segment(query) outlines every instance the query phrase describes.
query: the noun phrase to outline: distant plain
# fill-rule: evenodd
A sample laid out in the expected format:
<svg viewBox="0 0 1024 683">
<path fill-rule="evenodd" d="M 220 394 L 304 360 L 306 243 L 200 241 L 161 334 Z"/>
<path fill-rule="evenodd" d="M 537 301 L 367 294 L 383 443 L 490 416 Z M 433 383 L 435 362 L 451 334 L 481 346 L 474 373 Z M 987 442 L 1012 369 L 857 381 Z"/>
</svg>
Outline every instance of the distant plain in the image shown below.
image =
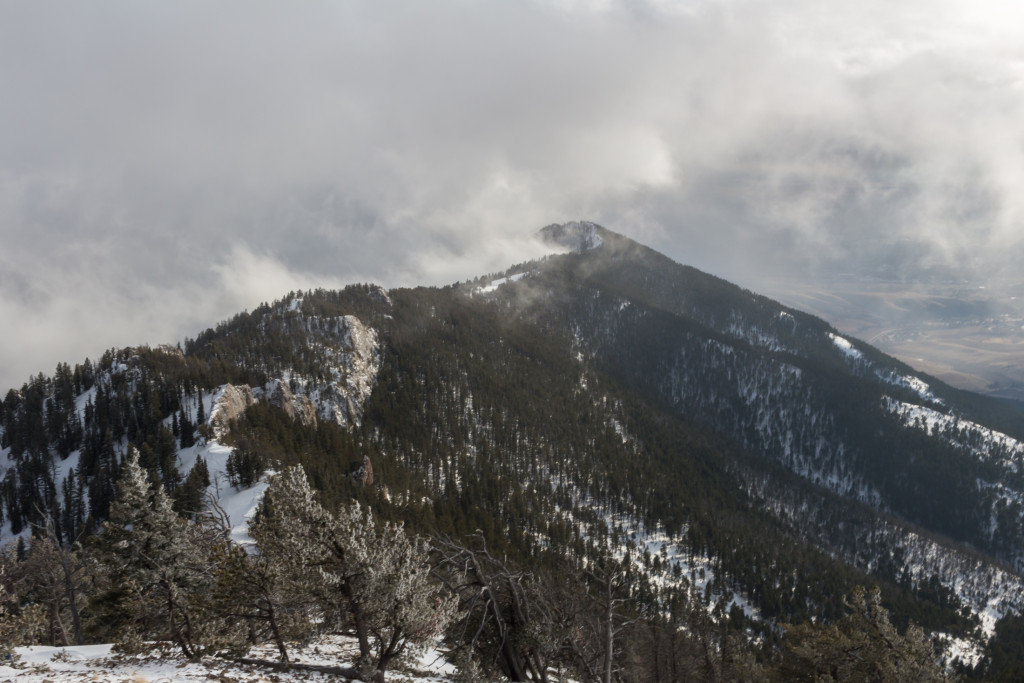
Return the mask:
<svg viewBox="0 0 1024 683">
<path fill-rule="evenodd" d="M 990 395 L 1024 400 L 1024 282 L 978 285 L 965 282 L 948 282 L 924 285 L 887 281 L 858 282 L 841 280 L 810 286 L 784 280 L 774 280 L 760 285 L 761 291 L 786 304 L 818 316 L 832 324 L 843 333 L 867 342 L 913 367 L 957 387 Z"/>
</svg>

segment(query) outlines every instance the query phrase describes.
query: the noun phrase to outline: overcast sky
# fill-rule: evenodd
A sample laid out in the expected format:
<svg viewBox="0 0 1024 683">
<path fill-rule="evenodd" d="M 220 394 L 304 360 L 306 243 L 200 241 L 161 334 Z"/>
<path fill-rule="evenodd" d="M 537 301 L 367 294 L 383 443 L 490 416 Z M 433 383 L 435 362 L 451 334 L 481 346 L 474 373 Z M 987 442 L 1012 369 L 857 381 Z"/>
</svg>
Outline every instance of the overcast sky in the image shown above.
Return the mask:
<svg viewBox="0 0 1024 683">
<path fill-rule="evenodd" d="M 678 260 L 753 287 L 762 278 L 856 270 L 893 254 L 908 271 L 948 266 L 967 277 L 1016 276 L 1024 234 L 1024 22 L 1019 2 L 916 0 L 769 0 L 531 1 L 411 0 L 324 2 L 58 2 L 14 0 L 0 4 L 0 389 L 115 346 L 173 342 L 294 289 L 372 280 L 388 286 L 446 283 L 502 268 L 536 253 L 529 236 L 548 223 L 587 218 L 649 244 Z"/>
</svg>

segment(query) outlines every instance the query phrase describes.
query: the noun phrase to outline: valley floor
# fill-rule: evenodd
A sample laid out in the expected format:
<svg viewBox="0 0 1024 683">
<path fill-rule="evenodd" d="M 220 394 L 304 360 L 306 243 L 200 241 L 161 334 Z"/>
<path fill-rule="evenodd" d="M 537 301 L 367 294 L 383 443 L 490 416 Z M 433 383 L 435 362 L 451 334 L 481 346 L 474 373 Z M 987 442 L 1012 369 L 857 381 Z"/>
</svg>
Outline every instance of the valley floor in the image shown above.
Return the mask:
<svg viewBox="0 0 1024 683">
<path fill-rule="evenodd" d="M 782 278 L 758 284 L 757 289 L 785 303 L 828 320 L 844 333 L 862 339 L 915 368 L 961 389 L 1024 401 L 1024 283 L 1014 282 L 985 288 L 964 283 L 921 285 L 882 281 L 841 280 L 812 286 Z"/>
</svg>

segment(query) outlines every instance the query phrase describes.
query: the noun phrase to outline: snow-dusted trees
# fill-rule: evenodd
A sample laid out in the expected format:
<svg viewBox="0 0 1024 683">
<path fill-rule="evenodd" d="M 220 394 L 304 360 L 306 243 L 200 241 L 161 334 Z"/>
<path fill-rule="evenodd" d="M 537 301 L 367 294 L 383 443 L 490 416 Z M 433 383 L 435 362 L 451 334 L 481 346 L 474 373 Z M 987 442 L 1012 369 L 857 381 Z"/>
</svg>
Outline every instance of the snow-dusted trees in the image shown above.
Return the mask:
<svg viewBox="0 0 1024 683">
<path fill-rule="evenodd" d="M 901 681 L 939 682 L 949 680 L 937 663 L 931 644 L 920 628 L 912 623 L 903 635 L 890 623 L 888 611 L 881 605 L 881 592 L 876 588 L 869 592 L 858 586 L 844 603 L 851 612 L 833 625 L 806 624 L 787 628 L 778 674 L 785 680 L 843 681 L 854 680 L 890 682 Z"/>
<path fill-rule="evenodd" d="M 276 645 L 282 662 L 289 662 L 287 642 L 303 639 L 316 629 L 314 622 L 322 621 L 315 615 L 315 596 L 312 590 L 313 583 L 299 578 L 303 570 L 275 560 L 263 553 L 250 554 L 243 546 L 223 543 L 216 552 L 216 588 L 214 596 L 215 610 L 224 617 L 243 619 L 250 625 L 251 638 L 259 640 L 270 640 Z"/>
<path fill-rule="evenodd" d="M 10 576 L 9 568 L 15 563 L 8 549 L 0 548 L 0 661 L 17 662 L 17 656 L 13 649 L 14 646 L 34 644 L 44 627 L 45 619 L 43 607 L 39 605 L 20 605 L 18 597 L 9 582 Z"/>
<path fill-rule="evenodd" d="M 44 643 L 66 646 L 74 642 L 80 645 L 84 640 L 79 612 L 81 573 L 77 555 L 68 548 L 59 546 L 52 535 L 40 535 L 32 540 L 29 551 L 24 560 L 16 565 L 15 574 L 18 578 L 20 599 L 22 605 L 32 605 L 43 609 L 45 614 L 45 630 L 41 635 Z"/>
<path fill-rule="evenodd" d="M 295 589 L 317 596 L 320 612 L 316 617 L 326 627 L 348 624 L 356 633 L 360 650 L 360 674 L 382 682 L 390 663 L 411 644 L 423 643 L 439 635 L 454 615 L 455 601 L 442 596 L 429 575 L 427 544 L 408 537 L 401 525 L 377 522 L 369 511 L 355 505 L 341 507 L 333 515 L 317 502 L 301 467 L 291 467 L 273 478 L 250 530 L 261 554 L 284 568 Z"/>
<path fill-rule="evenodd" d="M 325 562 L 324 549 L 327 528 L 331 523 L 331 515 L 317 502 L 301 468 L 290 468 L 273 478 L 258 508 L 256 516 L 249 524 L 250 534 L 257 544 L 256 561 L 248 562 L 245 571 L 251 576 L 247 581 L 265 585 L 264 596 L 250 596 L 256 600 L 266 602 L 266 608 L 257 607 L 257 612 L 265 612 L 268 619 L 285 611 L 282 601 L 286 598 L 294 603 L 305 604 L 308 612 L 307 623 L 321 630 L 329 626 L 324 611 L 320 606 L 322 589 L 321 567 Z M 277 643 L 283 659 L 287 657 L 282 643 Z M 270 624 L 272 631 L 277 624 Z"/>
<path fill-rule="evenodd" d="M 191 524 L 175 513 L 170 499 L 161 486 L 152 487 L 134 449 L 129 449 L 117 486 L 117 496 L 110 510 L 110 520 L 105 523 L 97 545 L 96 558 L 107 574 L 108 588 L 101 600 L 107 603 L 120 618 L 122 639 L 129 641 L 142 637 L 172 641 L 187 658 L 194 658 L 201 653 L 203 643 L 216 627 L 212 620 L 201 614 L 212 587 L 211 568 L 208 554 L 211 544 L 217 542 L 217 534 L 197 523 Z"/>
<path fill-rule="evenodd" d="M 0 659 L 10 659 L 14 656 L 12 645 L 15 641 L 16 628 L 15 611 L 17 606 L 16 601 L 12 599 L 12 595 L 7 586 L 6 555 L 0 555 Z"/>
</svg>

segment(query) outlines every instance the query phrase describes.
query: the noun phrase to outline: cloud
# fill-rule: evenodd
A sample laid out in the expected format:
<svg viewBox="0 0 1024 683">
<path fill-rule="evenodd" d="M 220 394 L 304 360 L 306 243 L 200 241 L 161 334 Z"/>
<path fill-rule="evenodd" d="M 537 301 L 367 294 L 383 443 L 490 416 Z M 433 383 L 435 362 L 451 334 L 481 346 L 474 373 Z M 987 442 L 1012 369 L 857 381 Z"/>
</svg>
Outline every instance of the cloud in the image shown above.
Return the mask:
<svg viewBox="0 0 1024 683">
<path fill-rule="evenodd" d="M 447 0 L 428 3 L 305 2 L 301 10 L 263 2 L 145 4 L 103 1 L 80 7 L 24 2 L 0 6 L 0 308 L 13 331 L 0 344 L 0 386 L 114 345 L 177 340 L 255 303 L 303 286 L 373 280 L 388 286 L 443 283 L 499 269 L 532 254 L 528 236 L 548 222 L 588 218 L 649 243 L 677 259 L 748 284 L 773 274 L 871 270 L 880 263 L 917 275 L 938 268 L 967 277 L 1013 272 L 1012 255 L 1021 248 L 1024 87 L 1021 11 L 1000 2 L 847 2 L 720 0 L 475 3 Z"/>
</svg>

